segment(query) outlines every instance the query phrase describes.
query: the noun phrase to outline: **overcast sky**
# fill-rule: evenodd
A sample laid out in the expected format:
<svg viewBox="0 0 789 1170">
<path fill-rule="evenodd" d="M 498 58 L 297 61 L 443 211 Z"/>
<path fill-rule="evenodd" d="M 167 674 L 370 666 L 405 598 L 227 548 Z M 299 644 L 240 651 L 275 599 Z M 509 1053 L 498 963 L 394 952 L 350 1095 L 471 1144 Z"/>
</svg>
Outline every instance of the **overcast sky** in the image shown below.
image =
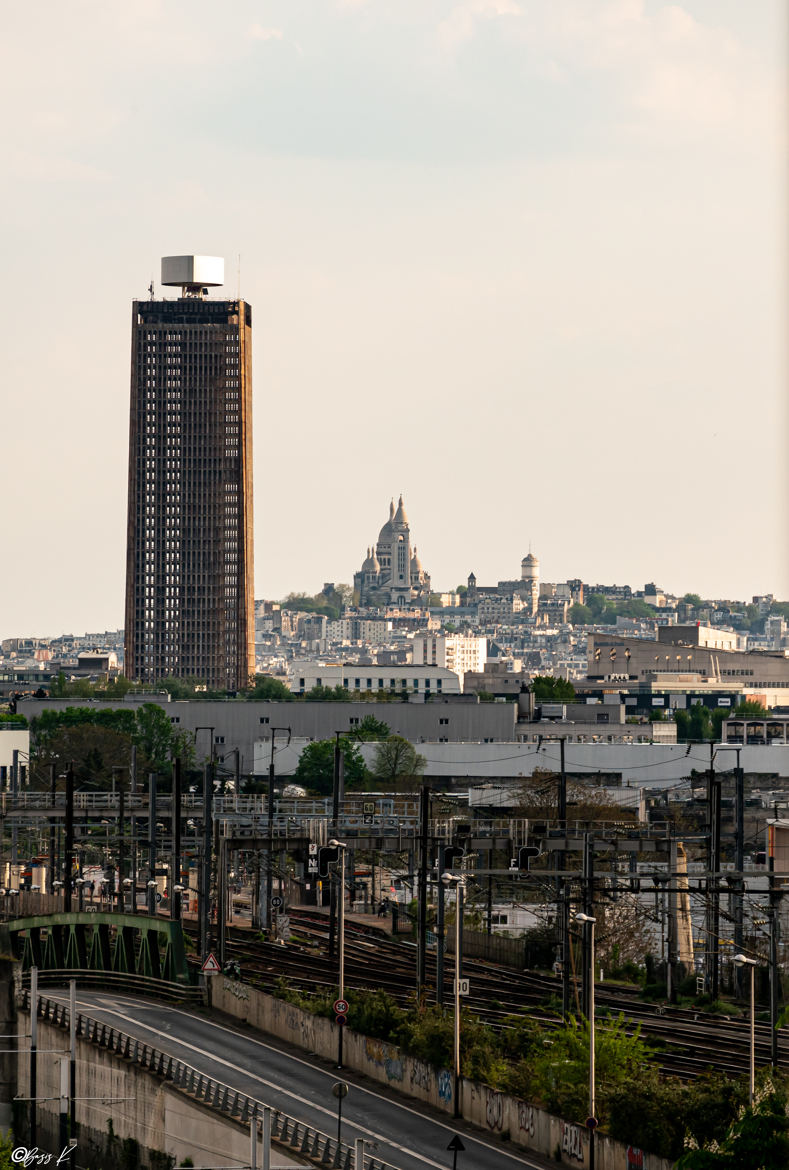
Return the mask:
<svg viewBox="0 0 789 1170">
<path fill-rule="evenodd" d="M 481 585 L 516 576 L 531 545 L 545 580 L 630 583 L 739 599 L 763 591 L 789 598 L 787 554 L 785 4 L 780 0 L 684 0 L 235 0 L 225 6 L 200 0 L 45 0 L 4 7 L 0 43 L 3 155 L 2 416 L 3 569 L 0 578 L 0 637 L 118 628 L 123 621 L 131 300 L 143 296 L 163 254 L 195 252 L 225 256 L 229 296 L 240 292 L 253 305 L 256 598 L 350 580 L 387 517 L 389 499 L 403 492 L 414 539 L 436 589 L 454 588 L 473 569 Z"/>
</svg>

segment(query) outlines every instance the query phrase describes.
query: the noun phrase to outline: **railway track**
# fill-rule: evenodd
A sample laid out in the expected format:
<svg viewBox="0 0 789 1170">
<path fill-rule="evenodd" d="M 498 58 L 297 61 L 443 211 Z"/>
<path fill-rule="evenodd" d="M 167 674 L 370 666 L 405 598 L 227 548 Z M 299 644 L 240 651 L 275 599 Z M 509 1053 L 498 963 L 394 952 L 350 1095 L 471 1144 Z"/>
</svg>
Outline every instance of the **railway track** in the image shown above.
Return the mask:
<svg viewBox="0 0 789 1170">
<path fill-rule="evenodd" d="M 732 1076 L 748 1073 L 750 1044 L 748 1021 L 706 1015 L 698 1010 L 652 1006 L 638 999 L 637 989 L 596 985 L 597 1018 L 623 1015 L 631 1032 L 637 1029 L 653 1053 L 653 1060 L 663 1073 L 688 1080 L 714 1069 Z M 333 994 L 337 983 L 337 961 L 328 959 L 328 918 L 307 909 L 290 909 L 291 929 L 296 939 L 287 945 L 261 941 L 255 931 L 233 925 L 227 929 L 226 956 L 240 963 L 245 981 L 269 991 L 281 979 L 305 991 Z M 557 1023 L 559 987 L 556 977 L 504 967 L 479 959 L 463 959 L 463 973 L 470 978 L 470 994 L 464 1004 L 493 1028 L 503 1027 L 508 1016 L 525 1016 L 548 1026 Z M 345 989 L 381 988 L 403 1006 L 414 999 L 416 982 L 416 947 L 412 942 L 392 937 L 372 924 L 363 926 L 345 920 Z M 755 1050 L 757 1068 L 771 1063 L 770 1025 L 757 1022 Z M 428 999 L 436 1001 L 436 952 L 429 952 L 427 959 Z M 444 1004 L 451 1004 L 454 967 L 451 959 L 444 967 Z M 779 1067 L 789 1071 L 789 1042 L 779 1033 Z"/>
</svg>

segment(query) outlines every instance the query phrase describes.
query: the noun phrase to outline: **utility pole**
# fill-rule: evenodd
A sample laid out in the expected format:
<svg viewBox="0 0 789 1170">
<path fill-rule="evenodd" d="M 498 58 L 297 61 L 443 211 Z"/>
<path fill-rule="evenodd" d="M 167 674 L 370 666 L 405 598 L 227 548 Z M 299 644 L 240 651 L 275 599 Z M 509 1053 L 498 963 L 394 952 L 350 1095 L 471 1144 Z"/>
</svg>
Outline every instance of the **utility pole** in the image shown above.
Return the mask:
<svg viewBox="0 0 789 1170">
<path fill-rule="evenodd" d="M 148 899 L 148 912 L 151 917 L 156 915 L 156 885 L 155 881 L 156 859 L 156 804 L 157 774 L 153 771 L 149 776 L 149 840 L 148 844 L 149 860 L 149 879 L 147 887 Z"/>
<path fill-rule="evenodd" d="M 423 993 L 426 983 L 427 905 L 429 830 L 429 822 L 431 797 L 429 784 L 423 782 L 420 797 L 420 854 L 419 859 L 417 905 L 418 918 L 417 923 L 417 997 Z"/>
<path fill-rule="evenodd" d="M 125 827 L 125 786 L 119 781 L 118 800 L 119 800 L 118 811 L 118 897 L 117 901 L 119 914 L 125 912 L 125 889 L 124 885 L 125 847 L 124 833 Z"/>
<path fill-rule="evenodd" d="M 557 876 L 557 910 L 560 918 L 562 955 L 562 1009 L 565 1016 L 569 1013 L 571 1005 L 570 923 L 569 888 L 563 875 Z M 566 843 L 567 831 L 567 783 L 565 749 L 566 737 L 562 736 L 559 740 L 560 748 L 560 768 L 558 798 L 558 822 Z M 557 869 L 561 871 L 566 868 L 566 849 L 561 849 L 557 858 Z"/>
<path fill-rule="evenodd" d="M 130 872 L 131 906 L 131 914 L 137 914 L 137 819 L 135 809 L 137 790 L 137 752 L 136 745 L 131 746 L 129 773 L 131 838 L 130 844 L 131 856 Z"/>
<path fill-rule="evenodd" d="M 735 770 L 735 865 L 736 877 L 734 909 L 734 954 L 741 954 L 744 946 L 744 771 L 740 765 L 740 749 L 736 748 L 737 764 Z M 744 972 L 743 965 L 735 965 L 736 990 L 738 998 L 742 998 Z"/>
<path fill-rule="evenodd" d="M 443 1008 L 444 1004 L 444 952 L 445 930 L 445 887 L 441 878 L 446 869 L 445 858 L 445 848 L 443 844 L 438 845 L 437 871 L 438 878 L 437 887 L 436 955 L 436 1002 L 438 1007 Z"/>
<path fill-rule="evenodd" d="M 13 749 L 12 754 L 11 777 L 11 788 L 12 802 L 15 812 L 17 809 L 19 790 L 19 749 Z M 18 831 L 16 817 L 12 823 L 11 840 L 11 860 L 12 874 L 18 865 Z"/>
<path fill-rule="evenodd" d="M 50 767 L 50 788 L 52 811 L 52 815 L 49 822 L 49 860 L 47 880 L 47 891 L 50 895 L 54 893 L 54 885 L 56 870 L 56 839 L 55 816 L 57 784 L 56 775 L 56 767 L 53 763 Z"/>
<path fill-rule="evenodd" d="M 68 914 L 71 910 L 71 879 L 73 863 L 74 831 L 74 777 L 73 762 L 70 762 L 66 773 L 66 799 L 64 849 L 64 873 L 63 877 L 64 901 L 64 911 Z"/>
<path fill-rule="evenodd" d="M 672 835 L 670 839 L 669 852 L 669 869 L 666 894 L 667 906 L 667 962 L 666 966 L 667 982 L 667 997 L 670 1003 L 675 1004 L 677 1000 L 676 972 L 677 950 L 677 925 L 679 897 L 679 885 L 677 873 L 678 865 L 677 841 Z"/>
<path fill-rule="evenodd" d="M 584 836 L 583 867 L 583 893 L 584 913 L 590 918 L 594 918 L 594 841 L 592 833 L 586 832 Z M 593 992 L 592 985 L 594 978 L 590 948 L 590 937 L 585 930 L 582 937 L 582 996 L 583 1014 L 590 1020 L 590 1006 L 593 1001 Z"/>
<path fill-rule="evenodd" d="M 710 993 L 713 1000 L 717 1000 L 719 995 L 719 947 L 720 925 L 720 897 L 719 880 L 721 860 L 721 781 L 716 778 L 714 769 L 715 745 L 710 741 L 710 764 L 708 774 L 709 840 L 708 853 L 707 907 L 708 915 L 707 947 L 710 960 Z"/>
<path fill-rule="evenodd" d="M 778 1004 L 780 975 L 778 965 L 778 904 L 780 895 L 776 889 L 774 873 L 774 841 L 772 838 L 769 843 L 768 871 L 769 893 L 768 919 L 769 929 L 769 976 L 771 1051 L 771 1066 L 775 1072 L 778 1067 Z M 770 832 L 770 837 L 774 838 L 774 834 Z"/>
<path fill-rule="evenodd" d="M 212 830 L 213 812 L 213 736 L 210 761 L 204 766 L 203 797 L 203 832 L 201 866 L 200 913 L 200 923 L 201 959 L 206 959 L 210 949 L 210 933 L 211 907 L 210 903 Z"/>
<path fill-rule="evenodd" d="M 275 740 L 277 732 L 287 732 L 288 737 L 286 747 L 291 741 L 291 727 L 271 727 L 271 747 L 268 780 L 267 807 L 268 837 L 268 846 L 266 864 L 266 892 L 265 927 L 270 934 L 272 927 L 272 911 L 271 900 L 273 893 L 274 814 L 275 754 Z"/>
<path fill-rule="evenodd" d="M 173 775 L 172 786 L 172 852 L 170 886 L 170 898 L 171 918 L 177 920 L 181 919 L 181 893 L 179 888 L 181 884 L 181 813 L 182 793 L 181 760 L 179 755 L 172 760 L 172 771 Z"/>
<path fill-rule="evenodd" d="M 336 836 L 340 836 L 339 815 L 341 801 L 344 801 L 344 756 L 340 743 L 340 737 L 343 733 L 335 730 L 335 739 L 333 763 L 332 820 L 332 831 Z M 335 953 L 335 946 L 337 922 L 337 898 L 335 884 L 330 881 L 329 930 L 329 957 L 333 957 Z"/>
</svg>

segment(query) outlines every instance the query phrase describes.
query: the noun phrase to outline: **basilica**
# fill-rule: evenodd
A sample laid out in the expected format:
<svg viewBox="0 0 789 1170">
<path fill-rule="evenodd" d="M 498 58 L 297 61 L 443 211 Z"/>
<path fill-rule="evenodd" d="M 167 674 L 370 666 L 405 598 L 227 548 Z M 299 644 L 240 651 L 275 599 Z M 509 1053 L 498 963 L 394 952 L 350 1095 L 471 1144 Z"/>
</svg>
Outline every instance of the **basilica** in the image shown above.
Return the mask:
<svg viewBox="0 0 789 1170">
<path fill-rule="evenodd" d="M 359 572 L 354 574 L 354 588 L 361 606 L 377 605 L 428 604 L 431 586 L 429 574 L 423 569 L 415 548 L 411 547 L 410 529 L 401 494 L 396 511 L 391 500 L 388 520 L 381 529 L 375 547 L 367 549 L 367 556 Z"/>
</svg>

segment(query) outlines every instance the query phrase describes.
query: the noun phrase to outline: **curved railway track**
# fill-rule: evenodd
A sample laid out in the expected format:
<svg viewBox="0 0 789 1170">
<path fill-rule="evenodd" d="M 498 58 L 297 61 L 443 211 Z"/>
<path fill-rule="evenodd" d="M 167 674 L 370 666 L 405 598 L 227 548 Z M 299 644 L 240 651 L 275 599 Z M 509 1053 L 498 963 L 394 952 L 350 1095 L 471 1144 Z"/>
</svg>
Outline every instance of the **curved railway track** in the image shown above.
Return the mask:
<svg viewBox="0 0 789 1170">
<path fill-rule="evenodd" d="M 734 1076 L 747 1073 L 749 1065 L 749 1021 L 710 1016 L 696 1010 L 653 1006 L 639 1000 L 637 990 L 596 985 L 597 1018 L 623 1015 L 633 1032 L 638 1027 L 662 1073 L 688 1080 L 712 1069 Z M 231 925 L 226 936 L 226 956 L 240 963 L 244 980 L 269 991 L 281 977 L 292 985 L 308 991 L 333 993 L 337 983 L 337 961 L 328 957 L 328 922 L 326 916 L 304 909 L 290 909 L 291 928 L 298 938 L 287 945 L 263 942 L 252 930 Z M 463 958 L 463 972 L 471 980 L 466 1006 L 493 1027 L 502 1027 L 508 1015 L 524 1015 L 549 1026 L 557 1022 L 556 999 L 561 990 L 555 977 L 504 967 L 481 959 Z M 345 989 L 381 988 L 403 1006 L 415 995 L 416 947 L 409 939 L 393 938 L 372 924 L 363 926 L 345 920 Z M 756 1067 L 770 1064 L 770 1025 L 756 1022 Z M 428 998 L 435 1000 L 436 952 L 427 953 Z M 445 965 L 445 1004 L 451 1004 L 454 968 L 451 958 Z M 779 1067 L 789 1071 L 789 1043 L 779 1034 Z"/>
</svg>

